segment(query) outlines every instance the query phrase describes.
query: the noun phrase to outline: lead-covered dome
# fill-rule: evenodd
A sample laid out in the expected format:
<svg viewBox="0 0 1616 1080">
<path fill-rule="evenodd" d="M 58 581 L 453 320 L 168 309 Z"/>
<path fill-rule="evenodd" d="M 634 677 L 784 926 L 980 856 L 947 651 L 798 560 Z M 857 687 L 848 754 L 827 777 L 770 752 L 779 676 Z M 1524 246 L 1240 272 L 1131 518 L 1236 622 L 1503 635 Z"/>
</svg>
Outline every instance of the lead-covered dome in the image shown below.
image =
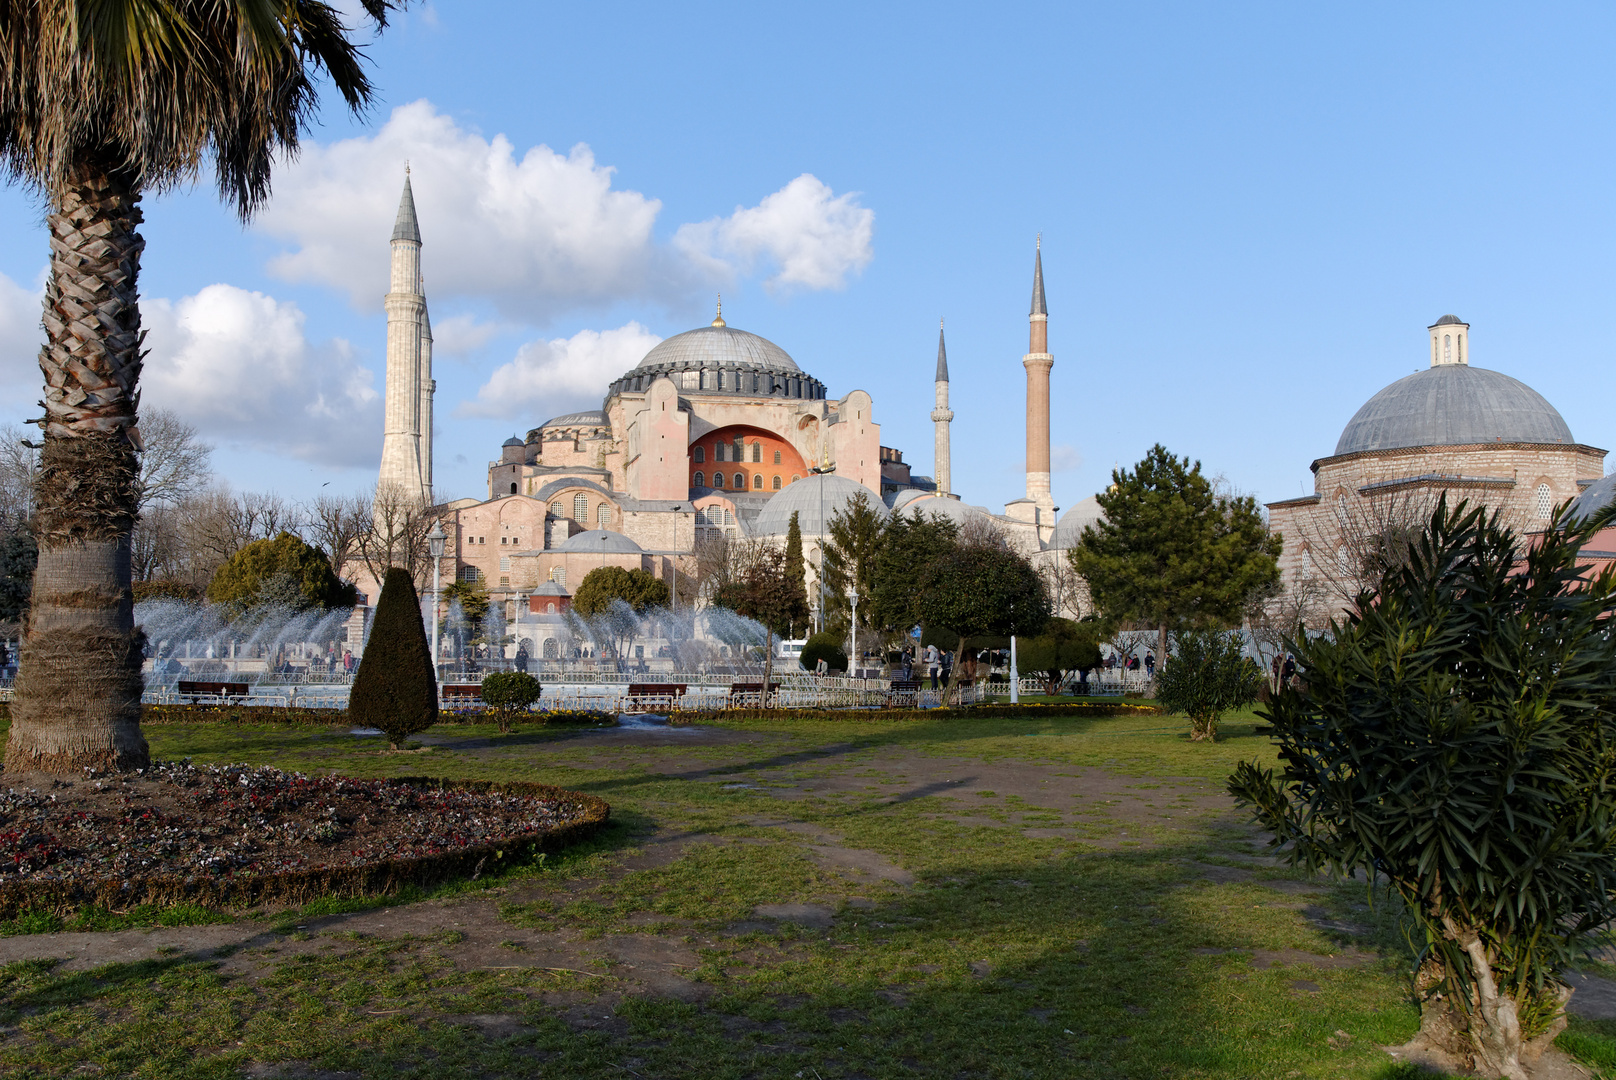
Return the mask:
<svg viewBox="0 0 1616 1080">
<path fill-rule="evenodd" d="M 555 550 L 568 553 L 603 554 L 639 554 L 644 550 L 634 541 L 624 534 L 609 530 L 596 529 L 583 531 L 573 535 L 557 546 Z"/>
<path fill-rule="evenodd" d="M 644 391 L 659 377 L 669 377 L 682 392 L 734 394 L 757 397 L 824 398 L 824 384 L 804 373 L 786 351 L 764 337 L 728 326 L 715 319 L 715 324 L 675 335 L 655 345 L 635 367 L 609 387 L 608 398 L 619 393 Z"/>
<path fill-rule="evenodd" d="M 1526 384 L 1499 372 L 1458 363 L 1435 366 L 1400 379 L 1383 389 L 1363 405 L 1344 428 L 1334 455 L 1422 446 L 1464 445 L 1497 442 L 1552 443 L 1571 444 L 1575 441 L 1564 419 L 1550 403 Z"/>
<path fill-rule="evenodd" d="M 785 536 L 788 532 L 792 513 L 797 513 L 801 535 L 821 536 L 828 532 L 827 523 L 859 497 L 863 497 L 878 517 L 885 519 L 890 515 L 887 507 L 870 489 L 856 482 L 834 474 L 820 474 L 794 482 L 770 498 L 748 528 L 756 536 Z"/>
<path fill-rule="evenodd" d="M 1091 495 L 1078 503 L 1059 519 L 1052 533 L 1048 548 L 1054 550 L 1067 550 L 1077 547 L 1086 528 L 1097 525 L 1105 519 L 1096 495 Z"/>
</svg>

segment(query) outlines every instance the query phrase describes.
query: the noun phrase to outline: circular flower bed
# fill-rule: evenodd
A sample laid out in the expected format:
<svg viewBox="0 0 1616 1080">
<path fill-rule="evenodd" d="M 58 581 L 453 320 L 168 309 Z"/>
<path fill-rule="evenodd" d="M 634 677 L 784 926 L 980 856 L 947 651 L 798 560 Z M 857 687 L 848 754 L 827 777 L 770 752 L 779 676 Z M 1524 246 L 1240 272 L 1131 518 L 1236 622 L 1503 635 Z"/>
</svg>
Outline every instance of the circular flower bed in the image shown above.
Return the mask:
<svg viewBox="0 0 1616 1080">
<path fill-rule="evenodd" d="M 198 766 L 185 762 L 156 764 L 145 772 L 67 780 L 45 777 L 0 792 L 0 918 L 43 907 L 57 909 L 92 903 L 115 907 L 186 900 L 204 903 L 302 902 L 315 897 L 385 892 L 496 866 L 585 835 L 606 821 L 610 809 L 598 798 L 543 785 L 463 783 L 417 778 L 386 780 L 304 775 L 266 767 Z"/>
</svg>

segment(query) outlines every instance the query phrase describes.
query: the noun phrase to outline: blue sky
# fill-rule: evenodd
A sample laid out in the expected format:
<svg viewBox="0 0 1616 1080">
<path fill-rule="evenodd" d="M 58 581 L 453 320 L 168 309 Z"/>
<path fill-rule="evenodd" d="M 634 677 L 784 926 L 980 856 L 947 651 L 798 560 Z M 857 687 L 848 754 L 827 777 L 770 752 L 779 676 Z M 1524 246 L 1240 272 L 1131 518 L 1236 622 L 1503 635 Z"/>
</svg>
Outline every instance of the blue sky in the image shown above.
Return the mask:
<svg viewBox="0 0 1616 1080">
<path fill-rule="evenodd" d="M 605 383 L 651 340 L 706 323 L 720 288 L 730 324 L 772 338 L 838 394 L 871 391 L 884 440 L 929 474 L 937 318 L 946 316 L 953 387 L 954 485 L 968 501 L 994 506 L 1021 495 L 1023 371 L 1033 238 L 1042 231 L 1049 302 L 1057 503 L 1069 507 L 1159 441 L 1268 501 L 1298 495 L 1354 410 L 1380 387 L 1426 363 L 1425 326 L 1450 310 L 1472 323 L 1473 361 L 1526 380 L 1558 407 L 1582 442 L 1616 444 L 1609 296 L 1613 287 L 1611 10 L 1597 5 L 1024 5 L 547 5 L 490 1 L 414 6 L 369 49 L 381 94 L 369 117 L 354 122 L 330 99 L 300 161 L 283 169 L 267 211 L 245 230 L 204 185 L 148 200 L 142 294 L 152 347 L 145 401 L 179 410 L 218 445 L 218 468 L 237 489 L 356 490 L 373 481 L 379 446 L 387 238 L 406 156 L 411 159 L 425 242 L 422 264 L 439 341 L 436 458 L 441 493 L 478 496 L 500 441 L 558 413 L 597 406 Z M 46 247 L 36 197 L 1 189 L 0 421 L 36 415 L 34 308 Z"/>
</svg>

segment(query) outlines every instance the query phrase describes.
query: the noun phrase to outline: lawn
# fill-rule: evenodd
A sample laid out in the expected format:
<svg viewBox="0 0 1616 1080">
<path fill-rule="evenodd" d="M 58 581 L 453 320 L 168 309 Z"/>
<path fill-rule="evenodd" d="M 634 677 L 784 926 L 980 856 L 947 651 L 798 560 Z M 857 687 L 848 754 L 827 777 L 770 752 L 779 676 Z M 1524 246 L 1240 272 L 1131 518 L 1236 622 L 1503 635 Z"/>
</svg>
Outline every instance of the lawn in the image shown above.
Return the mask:
<svg viewBox="0 0 1616 1080">
<path fill-rule="evenodd" d="M 388 902 L 327 904 L 292 912 L 86 912 L 64 921 L 38 917 L 0 928 L 0 1072 L 10 1075 L 485 1077 L 1050 1077 L 1382 1077 L 1391 1075 L 1382 1047 L 1408 1040 L 1418 1023 L 1406 989 L 1407 952 L 1391 906 L 1356 887 L 1306 877 L 1274 865 L 1220 786 L 1235 760 L 1273 757 L 1249 714 L 1227 720 L 1220 743 L 1192 746 L 1175 718 L 730 723 L 692 731 L 431 729 L 416 752 L 393 754 L 340 728 L 167 725 L 147 728 L 156 756 L 358 774 L 537 780 L 597 794 L 613 805 L 613 825 L 587 845 L 526 867 Z"/>
</svg>

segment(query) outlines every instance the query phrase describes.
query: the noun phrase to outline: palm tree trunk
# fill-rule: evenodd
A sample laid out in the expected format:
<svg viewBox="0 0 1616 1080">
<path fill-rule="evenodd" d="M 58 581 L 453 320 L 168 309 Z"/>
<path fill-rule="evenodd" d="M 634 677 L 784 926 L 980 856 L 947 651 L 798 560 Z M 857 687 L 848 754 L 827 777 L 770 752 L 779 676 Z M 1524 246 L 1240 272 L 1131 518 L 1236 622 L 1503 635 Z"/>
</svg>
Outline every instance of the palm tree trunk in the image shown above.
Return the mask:
<svg viewBox="0 0 1616 1080">
<path fill-rule="evenodd" d="M 148 746 L 139 728 L 144 634 L 133 625 L 130 536 L 137 516 L 135 447 L 130 433 L 136 421 L 142 338 L 136 284 L 143 241 L 134 229 L 141 220 L 138 185 L 128 177 L 85 166 L 55 198 L 47 222 L 51 232 L 51 273 L 45 296 L 43 322 L 48 338 L 39 358 L 46 386 L 42 466 L 35 486 L 39 558 L 23 637 L 4 770 L 83 774 L 81 770 L 132 770 L 149 764 Z"/>
</svg>

